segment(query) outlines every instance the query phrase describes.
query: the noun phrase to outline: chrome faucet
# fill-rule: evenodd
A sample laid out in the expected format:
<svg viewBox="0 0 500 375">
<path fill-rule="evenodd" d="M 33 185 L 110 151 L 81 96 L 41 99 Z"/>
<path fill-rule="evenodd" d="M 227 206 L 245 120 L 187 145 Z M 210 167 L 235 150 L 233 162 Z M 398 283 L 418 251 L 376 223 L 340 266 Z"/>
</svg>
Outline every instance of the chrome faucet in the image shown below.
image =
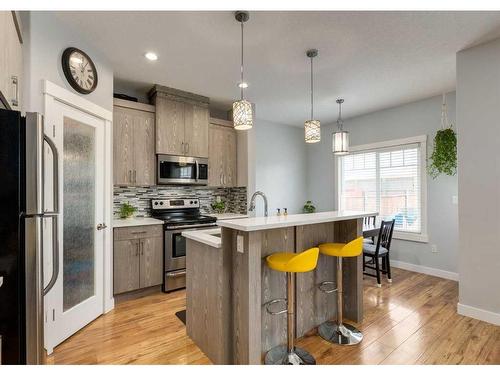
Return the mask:
<svg viewBox="0 0 500 375">
<path fill-rule="evenodd" d="M 263 198 L 264 202 L 264 214 L 266 218 L 268 215 L 268 201 L 266 196 L 263 192 L 259 191 L 256 191 L 252 196 L 250 201 L 250 205 L 249 206 L 248 211 L 254 211 L 255 209 L 255 200 L 257 196 L 261 196 Z"/>
</svg>

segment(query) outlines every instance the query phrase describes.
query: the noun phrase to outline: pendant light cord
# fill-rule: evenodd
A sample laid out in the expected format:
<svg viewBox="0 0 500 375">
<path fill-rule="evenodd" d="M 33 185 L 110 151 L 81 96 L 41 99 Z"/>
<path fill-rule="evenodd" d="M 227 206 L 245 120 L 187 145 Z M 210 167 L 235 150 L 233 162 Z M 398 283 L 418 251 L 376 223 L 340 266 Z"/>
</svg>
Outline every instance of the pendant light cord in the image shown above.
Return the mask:
<svg viewBox="0 0 500 375">
<path fill-rule="evenodd" d="M 243 97 L 243 92 L 244 72 L 244 41 L 243 37 L 244 31 L 244 23 L 243 21 L 239 22 L 241 23 L 241 79 L 240 84 L 241 100 L 243 100 L 244 96 Z"/>
<path fill-rule="evenodd" d="M 310 102 L 311 100 L 311 120 L 314 120 L 314 101 L 313 94 L 314 90 L 313 73 L 313 57 L 310 57 L 311 65 L 310 73 L 311 75 L 310 80 L 311 78 L 311 85 L 310 83 L 311 89 L 311 94 L 310 92 L 311 97 Z"/>
</svg>

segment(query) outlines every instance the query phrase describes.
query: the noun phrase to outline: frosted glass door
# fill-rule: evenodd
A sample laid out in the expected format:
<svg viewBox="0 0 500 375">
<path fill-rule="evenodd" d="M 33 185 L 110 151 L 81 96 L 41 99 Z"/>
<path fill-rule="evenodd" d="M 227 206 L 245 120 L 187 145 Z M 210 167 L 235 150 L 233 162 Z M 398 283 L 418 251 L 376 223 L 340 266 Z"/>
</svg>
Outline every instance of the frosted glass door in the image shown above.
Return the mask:
<svg viewBox="0 0 500 375">
<path fill-rule="evenodd" d="M 59 224 L 57 236 L 59 245 L 58 257 L 59 261 L 58 276 L 54 286 L 44 298 L 46 319 L 45 324 L 45 346 L 49 354 L 57 344 L 58 345 L 104 312 L 104 270 L 105 240 L 109 234 L 109 229 L 102 229 L 105 225 L 97 226 L 104 223 L 106 191 L 105 184 L 105 166 L 110 154 L 105 147 L 105 129 L 110 123 L 58 100 L 50 98 L 46 103 L 45 124 L 45 135 L 51 139 L 58 149 Z M 45 170 L 51 170 L 51 164 L 45 163 Z M 47 187 L 46 193 L 53 191 Z"/>
<path fill-rule="evenodd" d="M 67 310 L 95 295 L 95 192 L 96 188 L 95 157 L 95 128 L 68 117 L 64 117 L 63 142 L 63 173 L 64 177 L 63 186 L 63 221 L 63 311 Z"/>
</svg>

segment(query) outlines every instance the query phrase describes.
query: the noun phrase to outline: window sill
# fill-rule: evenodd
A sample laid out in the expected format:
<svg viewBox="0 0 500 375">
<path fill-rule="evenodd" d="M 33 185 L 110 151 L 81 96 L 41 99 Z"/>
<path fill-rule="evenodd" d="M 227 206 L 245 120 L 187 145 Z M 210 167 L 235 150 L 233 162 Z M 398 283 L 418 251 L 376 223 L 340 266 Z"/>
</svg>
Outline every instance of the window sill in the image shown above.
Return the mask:
<svg viewBox="0 0 500 375">
<path fill-rule="evenodd" d="M 409 241 L 425 243 L 429 243 L 428 235 L 426 234 L 418 233 L 402 232 L 394 231 L 393 236 L 394 239 Z"/>
</svg>

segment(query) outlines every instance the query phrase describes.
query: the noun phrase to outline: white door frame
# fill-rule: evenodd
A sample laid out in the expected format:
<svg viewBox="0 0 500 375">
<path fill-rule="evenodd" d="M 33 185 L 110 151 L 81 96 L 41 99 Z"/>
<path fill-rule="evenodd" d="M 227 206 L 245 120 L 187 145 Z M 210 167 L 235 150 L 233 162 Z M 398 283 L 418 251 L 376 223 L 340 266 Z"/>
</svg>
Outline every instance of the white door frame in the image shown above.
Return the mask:
<svg viewBox="0 0 500 375">
<path fill-rule="evenodd" d="M 113 271 L 112 242 L 113 234 L 112 230 L 113 210 L 113 185 L 112 150 L 113 144 L 112 123 L 113 113 L 105 109 L 80 96 L 73 93 L 47 80 L 43 80 L 42 85 L 42 91 L 44 95 L 45 121 L 51 121 L 47 116 L 47 108 L 52 100 L 56 100 L 69 106 L 103 120 L 105 122 L 104 137 L 104 183 L 105 187 L 104 208 L 104 213 L 105 223 L 108 227 L 104 229 L 104 251 L 103 255 L 104 273 L 104 289 L 103 293 L 104 303 L 104 313 L 108 312 L 114 308 L 113 285 Z"/>
</svg>

